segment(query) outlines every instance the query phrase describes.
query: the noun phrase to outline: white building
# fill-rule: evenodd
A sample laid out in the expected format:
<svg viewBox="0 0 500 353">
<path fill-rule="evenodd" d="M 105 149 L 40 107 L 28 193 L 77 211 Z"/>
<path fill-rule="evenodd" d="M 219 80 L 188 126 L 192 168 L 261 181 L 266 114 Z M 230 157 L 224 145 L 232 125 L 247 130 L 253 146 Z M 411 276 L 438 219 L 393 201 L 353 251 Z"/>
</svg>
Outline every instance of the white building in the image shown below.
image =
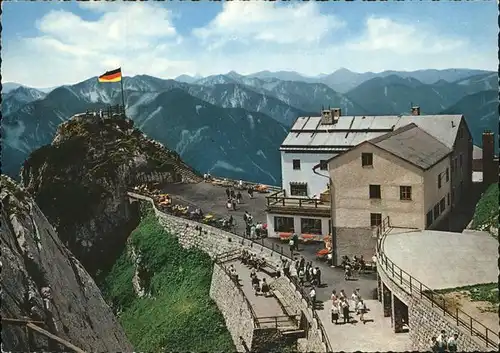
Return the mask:
<svg viewBox="0 0 500 353">
<path fill-rule="evenodd" d="M 286 238 L 295 231 L 301 238 L 321 240 L 323 236 L 332 234 L 331 213 L 331 198 L 327 187 L 331 182 L 327 165 L 328 160 L 366 141 L 391 132 L 401 127 L 413 123 L 442 142 L 453 150 L 451 159 L 465 164 L 465 170 L 472 170 L 472 147 L 469 130 L 462 115 L 420 115 L 420 107 L 413 107 L 412 115 L 398 116 L 342 116 L 339 108 L 324 110 L 320 117 L 298 117 L 287 136 L 280 147 L 282 166 L 282 191 L 268 196 L 267 219 L 269 236 Z M 471 173 L 465 173 L 453 177 L 452 204 L 458 201 L 471 181 Z M 461 140 L 457 136 L 467 137 Z"/>
</svg>

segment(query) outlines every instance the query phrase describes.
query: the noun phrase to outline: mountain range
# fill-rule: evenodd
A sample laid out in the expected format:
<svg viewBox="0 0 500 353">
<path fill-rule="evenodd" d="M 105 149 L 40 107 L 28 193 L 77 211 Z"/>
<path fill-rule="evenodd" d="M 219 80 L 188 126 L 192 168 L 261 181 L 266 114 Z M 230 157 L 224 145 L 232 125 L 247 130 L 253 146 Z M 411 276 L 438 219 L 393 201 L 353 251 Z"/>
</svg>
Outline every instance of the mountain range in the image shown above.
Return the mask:
<svg viewBox="0 0 500 353">
<path fill-rule="evenodd" d="M 293 121 L 299 116 L 317 115 L 322 107 L 341 107 L 343 115 L 387 115 L 408 113 L 412 104 L 421 106 L 422 114 L 456 113 L 465 115 L 476 144 L 481 145 L 481 133 L 485 128 L 498 132 L 498 73 L 464 69 L 450 70 L 423 70 L 412 72 L 356 73 L 343 69 L 332 74 L 309 78 L 294 72 L 284 71 L 275 73 L 266 71 L 246 76 L 234 72 L 200 78 L 183 75 L 175 80 L 163 79 L 145 75 L 124 78 L 127 113 L 146 134 L 178 152 L 182 158 L 200 172 L 210 171 L 214 175 L 253 180 L 277 185 L 281 183 L 279 147 Z M 2 94 L 2 101 L 4 153 L 2 159 L 3 172 L 15 177 L 22 163 L 33 150 L 51 142 L 58 125 L 77 113 L 90 109 L 104 108 L 108 105 L 121 103 L 120 84 L 100 84 L 94 77 L 77 84 L 58 87 L 47 93 L 21 85 Z M 332 83 L 343 86 L 342 90 L 333 90 Z M 342 93 L 349 85 L 354 87 Z"/>
</svg>

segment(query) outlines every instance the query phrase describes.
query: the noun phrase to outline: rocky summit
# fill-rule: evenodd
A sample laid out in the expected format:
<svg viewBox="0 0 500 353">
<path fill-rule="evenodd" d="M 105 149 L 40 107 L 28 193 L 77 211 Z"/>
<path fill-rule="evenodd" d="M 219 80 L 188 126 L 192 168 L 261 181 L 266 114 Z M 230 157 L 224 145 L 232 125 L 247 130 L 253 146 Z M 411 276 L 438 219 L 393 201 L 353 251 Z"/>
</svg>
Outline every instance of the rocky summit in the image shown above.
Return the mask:
<svg viewBox="0 0 500 353">
<path fill-rule="evenodd" d="M 11 351 L 26 352 L 35 350 L 55 351 L 57 347 L 48 344 L 47 338 L 34 333 L 29 340 L 22 326 L 8 324 L 4 319 L 25 319 L 43 322 L 39 326 L 86 351 L 129 352 L 133 349 L 122 328 L 103 298 L 98 287 L 82 265 L 64 245 L 59 238 L 57 233 L 31 197 L 11 179 L 3 175 L 0 178 L 2 209 L 1 213 L 2 289 L 1 295 L 2 299 L 1 313 L 2 319 L 2 351 Z"/>
<path fill-rule="evenodd" d="M 105 272 L 112 266 L 125 245 L 126 239 L 130 233 L 138 224 L 140 216 L 137 208 L 128 202 L 127 189 L 142 182 L 187 182 L 200 179 L 195 171 L 182 162 L 178 154 L 167 149 L 159 143 L 149 139 L 140 131 L 134 128 L 134 122 L 119 115 L 100 117 L 94 114 L 79 114 L 59 126 L 52 144 L 43 147 L 35 151 L 25 162 L 21 172 L 22 183 L 28 192 L 34 195 L 36 201 L 58 233 L 61 240 L 83 264 L 89 273 L 96 278 L 98 271 Z"/>
</svg>

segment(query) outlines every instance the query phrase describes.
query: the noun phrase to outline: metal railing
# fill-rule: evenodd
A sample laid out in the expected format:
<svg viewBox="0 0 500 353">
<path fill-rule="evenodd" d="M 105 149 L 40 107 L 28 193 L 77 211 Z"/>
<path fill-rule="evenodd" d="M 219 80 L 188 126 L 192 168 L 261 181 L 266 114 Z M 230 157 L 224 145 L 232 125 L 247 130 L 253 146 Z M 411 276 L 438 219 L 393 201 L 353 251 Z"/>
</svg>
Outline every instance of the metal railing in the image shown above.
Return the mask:
<svg viewBox="0 0 500 353">
<path fill-rule="evenodd" d="M 314 198 L 296 197 L 286 197 L 286 190 L 280 190 L 266 197 L 266 203 L 267 207 L 277 206 L 286 207 L 310 208 L 321 209 L 330 209 L 330 204 L 319 199 Z"/>
<path fill-rule="evenodd" d="M 105 118 L 109 118 L 117 116 L 125 117 L 125 110 L 123 106 L 122 105 L 118 105 L 110 106 L 112 105 L 108 106 L 104 107 L 106 108 L 98 109 L 86 110 L 84 114 L 80 114 L 86 116 L 93 116 Z"/>
<path fill-rule="evenodd" d="M 40 325 L 44 326 L 46 324 L 42 321 L 38 321 L 29 319 L 23 319 L 3 318 L 2 316 L 1 320 L 2 324 L 24 326 L 26 336 L 28 340 L 28 348 L 31 352 L 31 341 L 30 337 L 29 330 L 31 330 L 46 337 L 50 340 L 54 341 L 72 351 L 78 353 L 85 353 L 85 351 L 65 340 L 53 334 L 39 326 Z"/>
<path fill-rule="evenodd" d="M 391 229 L 389 216 L 386 217 L 386 218 L 382 220 L 382 221 L 378 226 L 374 227 L 374 237 L 375 235 L 378 239 L 379 238 L 385 235 L 386 232 Z"/>
<path fill-rule="evenodd" d="M 482 342 L 486 344 L 486 348 L 492 347 L 498 350 L 499 346 L 499 336 L 498 332 L 493 331 L 457 307 L 446 303 L 445 297 L 431 289 L 399 267 L 386 256 L 383 250 L 383 245 L 386 234 L 381 237 L 377 243 L 377 260 L 378 264 L 388 276 L 392 277 L 393 281 L 412 296 L 415 296 L 430 303 L 430 306 L 442 312 L 443 316 L 448 316 L 459 327 L 463 327 L 469 332 L 471 336 L 477 336 Z"/>
</svg>

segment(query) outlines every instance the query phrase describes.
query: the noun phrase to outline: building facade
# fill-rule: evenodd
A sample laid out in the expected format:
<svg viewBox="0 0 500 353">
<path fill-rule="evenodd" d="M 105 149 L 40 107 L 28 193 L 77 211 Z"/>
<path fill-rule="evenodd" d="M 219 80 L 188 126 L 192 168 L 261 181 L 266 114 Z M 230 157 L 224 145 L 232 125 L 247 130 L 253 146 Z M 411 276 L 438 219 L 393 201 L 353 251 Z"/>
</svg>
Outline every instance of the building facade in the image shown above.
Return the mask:
<svg viewBox="0 0 500 353">
<path fill-rule="evenodd" d="M 342 116 L 340 108 L 323 110 L 320 117 L 298 117 L 287 136 L 280 147 L 282 167 L 282 191 L 268 197 L 267 220 L 270 237 L 285 237 L 292 233 L 303 234 L 301 226 L 303 217 L 317 219 L 316 224 L 322 223 L 321 234 L 316 235 L 318 241 L 322 236 L 332 234 L 337 226 L 333 217 L 329 223 L 329 218 L 334 215 L 338 206 L 335 202 L 335 191 L 326 192 L 328 183 L 333 184 L 338 182 L 329 170 L 330 160 L 354 148 L 364 142 L 391 133 L 400 128 L 413 124 L 439 141 L 451 151 L 449 158 L 450 163 L 456 159 L 457 167 L 454 176 L 450 166 L 441 171 L 443 180 L 448 180 L 447 184 L 461 191 L 450 192 L 450 205 L 457 204 L 464 194 L 463 190 L 472 182 L 472 145 L 469 131 L 462 115 L 420 115 L 420 107 L 413 107 L 411 115 L 387 116 Z M 425 207 L 429 207 L 434 200 L 428 199 L 420 212 L 420 227 L 425 227 L 427 211 L 423 211 Z M 439 211 L 433 219 L 431 226 L 445 213 Z M 445 202 L 448 208 L 448 197 L 446 191 Z M 286 222 L 287 227 L 280 226 L 281 222 Z M 438 178 L 435 176 L 427 175 L 427 178 Z M 445 166 L 446 162 L 442 162 L 441 167 Z M 320 202 L 314 202 L 318 197 Z M 445 189 L 439 188 L 440 193 Z M 436 204 L 432 204 L 433 211 Z"/>
</svg>

